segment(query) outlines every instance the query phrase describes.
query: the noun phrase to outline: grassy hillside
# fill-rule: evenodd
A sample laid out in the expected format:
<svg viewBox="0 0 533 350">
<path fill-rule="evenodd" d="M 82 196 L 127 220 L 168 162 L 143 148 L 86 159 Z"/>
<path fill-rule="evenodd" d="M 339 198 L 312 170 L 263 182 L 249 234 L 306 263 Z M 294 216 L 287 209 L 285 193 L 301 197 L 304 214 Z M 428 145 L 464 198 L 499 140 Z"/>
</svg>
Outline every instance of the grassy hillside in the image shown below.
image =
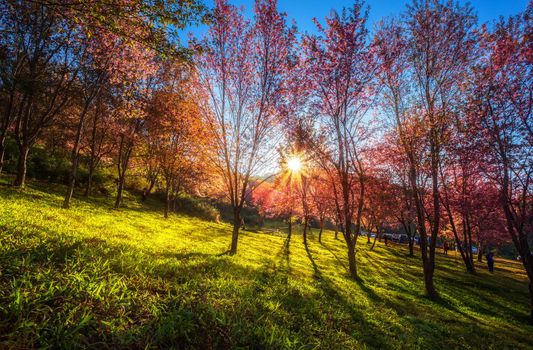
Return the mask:
<svg viewBox="0 0 533 350">
<path fill-rule="evenodd" d="M 125 209 L 111 210 L 112 198 L 77 199 L 70 210 L 60 209 L 63 188 L 33 183 L 24 193 L 0 184 L 0 348 L 42 347 L 137 348 L 257 348 L 334 349 L 349 348 L 470 349 L 533 348 L 533 327 L 526 325 L 528 296 L 525 276 L 517 262 L 497 260 L 495 274 L 491 276 L 481 264 L 478 276 L 468 276 L 455 258 L 438 255 L 436 283 L 443 300 L 434 302 L 424 298 L 419 258 L 408 258 L 403 247 L 385 247 L 380 244 L 371 252 L 363 238 L 359 240 L 357 258 L 361 280 L 356 282 L 347 278 L 345 246 L 328 231 L 322 245 L 312 237 L 306 250 L 298 234 L 289 243 L 283 235 L 249 232 L 241 234 L 238 256 L 222 255 L 228 248 L 231 231 L 229 226 L 176 215 L 164 220 L 157 202 L 142 205 L 132 197 L 127 198 Z"/>
</svg>

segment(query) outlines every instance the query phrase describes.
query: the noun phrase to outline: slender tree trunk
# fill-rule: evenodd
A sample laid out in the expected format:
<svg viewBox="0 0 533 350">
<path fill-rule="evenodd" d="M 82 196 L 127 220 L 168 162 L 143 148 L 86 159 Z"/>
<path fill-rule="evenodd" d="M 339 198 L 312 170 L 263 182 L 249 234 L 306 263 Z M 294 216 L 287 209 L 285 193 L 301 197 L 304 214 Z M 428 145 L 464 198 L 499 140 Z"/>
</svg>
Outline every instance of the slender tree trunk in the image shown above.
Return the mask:
<svg viewBox="0 0 533 350">
<path fill-rule="evenodd" d="M 483 252 L 482 248 L 483 248 L 480 242 L 478 242 L 478 246 L 477 259 L 479 263 L 483 262 Z"/>
<path fill-rule="evenodd" d="M 426 85 L 426 101 L 428 101 L 429 133 L 430 171 L 431 169 L 431 192 L 433 208 L 432 209 L 432 220 L 430 220 L 430 241 L 428 246 L 427 242 L 423 248 L 424 252 L 423 257 L 424 278 L 427 295 L 432 299 L 438 298 L 433 279 L 435 268 L 435 254 L 436 242 L 440 226 L 440 203 L 439 180 L 440 145 L 439 133 L 436 124 L 433 100 L 430 94 L 429 89 Z M 419 206 L 423 209 L 423 205 Z M 423 215 L 423 211 L 419 213 Z"/>
<path fill-rule="evenodd" d="M 531 319 L 530 321 L 533 325 L 533 282 L 530 282 L 529 283 L 529 298 L 531 305 L 531 313 L 530 317 Z M 531 281 L 531 277 L 530 276 L 530 281 Z"/>
<path fill-rule="evenodd" d="M 170 210 L 170 187 L 167 180 L 166 188 L 165 193 L 166 196 L 165 205 L 164 217 L 167 218 Z"/>
<path fill-rule="evenodd" d="M 430 246 L 435 242 L 428 242 L 428 238 L 426 235 L 421 235 L 421 240 L 420 245 L 421 251 L 423 272 L 424 278 L 424 282 L 426 293 L 429 298 L 434 299 L 437 297 L 437 293 L 435 289 L 433 280 L 434 270 L 435 265 L 434 262 L 434 256 L 432 259 L 431 250 Z M 418 215 L 423 215 L 422 213 L 418 213 Z M 429 239 L 433 239 L 430 235 Z"/>
<path fill-rule="evenodd" d="M 476 274 L 475 267 L 475 266 L 472 259 L 468 259 L 468 262 L 466 264 L 466 268 L 468 273 L 472 274 Z"/>
<path fill-rule="evenodd" d="M 75 142 L 72 150 L 71 157 L 71 161 L 72 163 L 68 178 L 67 192 L 65 196 L 63 204 L 63 208 L 69 208 L 71 199 L 74 191 L 77 172 L 78 168 L 79 152 L 81 143 L 81 139 L 86 117 L 91 101 L 87 101 L 81 113 L 77 128 Z"/>
<path fill-rule="evenodd" d="M 357 278 L 357 272 L 355 254 L 355 244 L 351 238 L 345 237 L 348 248 L 348 255 L 349 269 L 350 275 L 353 279 Z"/>
<path fill-rule="evenodd" d="M 323 230 L 324 223 L 324 219 L 322 217 L 320 220 L 320 228 L 318 236 L 318 240 L 320 244 L 321 243 Z"/>
<path fill-rule="evenodd" d="M 516 220 L 511 205 L 512 193 L 510 185 L 510 175 L 511 170 L 507 156 L 504 150 L 499 153 L 502 158 L 503 171 L 503 181 L 500 188 L 500 202 L 505 215 L 507 230 L 510 235 L 515 247 L 520 255 L 522 263 L 525 269 L 529 281 L 530 303 L 530 323 L 533 323 L 533 254 L 530 249 L 527 234 L 528 233 L 517 229 Z M 504 147 L 500 145 L 500 150 Z M 522 225 L 522 230 L 524 229 Z"/>
<path fill-rule="evenodd" d="M 94 172 L 94 168 L 92 158 L 90 161 L 89 167 L 89 171 L 88 178 L 84 194 L 84 197 L 88 197 L 91 194 L 92 190 L 92 181 Z"/>
<path fill-rule="evenodd" d="M 91 194 L 92 188 L 92 181 L 94 172 L 96 165 L 96 139 L 97 135 L 98 115 L 98 107 L 95 112 L 92 125 L 91 136 L 91 151 L 89 163 L 89 173 L 88 180 L 85 191 L 84 196 L 87 197 Z"/>
<path fill-rule="evenodd" d="M 455 230 L 455 226 L 453 224 L 453 220 L 452 223 L 452 230 L 454 234 L 457 248 L 465 265 L 465 267 L 468 273 L 470 273 L 474 274 L 475 270 L 473 266 L 473 261 L 472 259 L 468 257 L 468 246 L 467 246 L 465 251 L 465 249 L 463 249 L 463 243 L 460 239 Z"/>
<path fill-rule="evenodd" d="M 238 237 L 241 223 L 240 208 L 236 207 L 235 206 L 234 211 L 233 230 L 232 235 L 232 239 L 230 251 L 230 255 L 234 255 L 237 253 Z"/>
<path fill-rule="evenodd" d="M 4 135 L 0 135 L 0 173 L 2 172 L 4 163 L 5 149 L 5 144 L 6 136 Z"/>
<path fill-rule="evenodd" d="M 307 233 L 308 223 L 308 219 L 306 215 L 304 215 L 304 219 L 303 234 L 303 240 L 304 244 L 307 244 Z"/>
<path fill-rule="evenodd" d="M 291 239 L 292 231 L 292 214 L 290 214 L 288 218 L 288 237 L 289 241 Z"/>
<path fill-rule="evenodd" d="M 412 231 L 412 225 L 410 221 L 406 221 L 402 219 L 403 220 L 400 220 L 403 227 L 408 237 L 409 256 L 412 257 L 414 256 L 414 234 Z"/>
<path fill-rule="evenodd" d="M 339 224 L 335 223 L 335 226 L 334 237 L 337 241 L 338 239 L 338 225 Z"/>
<path fill-rule="evenodd" d="M 427 295 L 433 299 L 437 297 L 437 293 L 435 289 L 433 281 L 434 267 L 434 255 L 435 239 L 431 233 L 429 237 L 432 241 L 428 247 L 428 237 L 425 225 L 426 224 L 425 217 L 425 210 L 418 191 L 417 182 L 417 174 L 415 166 L 414 167 L 415 162 L 412 158 L 412 154 L 408 154 L 410 157 L 410 170 L 409 179 L 413 190 L 413 194 L 416 210 L 417 219 L 420 238 L 420 246 L 424 278 L 424 283 Z M 431 227 L 433 231 L 435 226 Z"/>
<path fill-rule="evenodd" d="M 414 238 L 410 237 L 409 238 L 409 244 L 408 242 L 409 250 L 409 256 L 412 257 L 414 256 Z"/>
<path fill-rule="evenodd" d="M 125 176 L 124 174 L 119 177 L 119 182 L 117 192 L 116 200 L 114 206 L 115 209 L 118 209 L 120 206 L 122 202 L 123 192 L 125 184 Z"/>
<path fill-rule="evenodd" d="M 142 202 L 146 201 L 148 196 L 152 191 L 155 185 L 156 180 L 157 179 L 153 178 L 150 180 L 149 187 L 144 191 L 143 192 L 141 200 L 144 201 Z"/>
<path fill-rule="evenodd" d="M 375 246 L 377 238 L 379 237 L 377 236 L 381 236 L 380 235 L 379 231 L 376 231 L 376 235 L 375 236 L 371 247 L 370 250 L 373 250 Z"/>
<path fill-rule="evenodd" d="M 472 247 L 472 233 L 470 223 L 470 221 L 467 216 L 467 240 L 468 244 L 467 245 L 469 262 L 469 266 L 470 270 L 469 271 L 467 266 L 468 273 L 469 272 L 475 275 L 476 271 L 475 268 L 474 257 Z"/>
<path fill-rule="evenodd" d="M 123 135 L 121 138 L 119 150 L 119 158 L 117 163 L 117 167 L 119 178 L 119 182 L 115 204 L 114 208 L 117 209 L 119 208 L 122 202 L 123 193 L 125 186 L 125 179 L 130 157 L 133 150 L 133 144 L 131 141 L 126 145 L 124 144 L 125 140 Z M 124 147 L 127 147 L 125 151 L 124 152 Z"/>
<path fill-rule="evenodd" d="M 75 181 L 77 173 L 78 163 L 79 158 L 78 155 L 78 147 L 75 146 L 72 153 L 72 160 L 71 158 L 72 164 L 71 169 L 69 173 L 68 180 L 67 190 L 62 207 L 66 209 L 70 208 L 70 201 L 72 197 L 74 191 L 75 185 Z"/>
<path fill-rule="evenodd" d="M 2 122 L 0 124 L 0 173 L 2 172 L 4 164 L 5 150 L 6 145 L 7 131 L 10 125 L 11 125 L 12 113 L 14 102 L 15 89 L 11 88 L 9 95 L 9 99 L 6 104 Z"/>
<path fill-rule="evenodd" d="M 28 155 L 30 148 L 28 144 L 22 144 L 19 148 L 18 164 L 16 177 L 14 183 L 14 185 L 20 188 L 24 188 L 25 186 L 26 175 L 27 167 L 27 161 Z"/>
<path fill-rule="evenodd" d="M 529 289 L 530 303 L 530 323 L 533 324 L 533 253 L 530 252 L 529 249 L 528 245 L 525 246 L 528 248 L 527 251 L 520 252 L 521 256 L 521 260 L 526 271 L 529 281 L 529 286 L 528 284 Z"/>
</svg>

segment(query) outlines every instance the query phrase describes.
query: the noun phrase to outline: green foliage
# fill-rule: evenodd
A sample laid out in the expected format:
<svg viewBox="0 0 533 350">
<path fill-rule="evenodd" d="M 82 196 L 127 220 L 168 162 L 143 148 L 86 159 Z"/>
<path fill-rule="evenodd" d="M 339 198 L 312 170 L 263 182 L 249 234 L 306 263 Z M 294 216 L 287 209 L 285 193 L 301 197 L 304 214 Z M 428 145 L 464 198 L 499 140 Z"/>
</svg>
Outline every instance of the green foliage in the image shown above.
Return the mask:
<svg viewBox="0 0 533 350">
<path fill-rule="evenodd" d="M 307 249 L 296 232 L 290 242 L 281 234 L 243 232 L 239 244 L 239 254 L 233 257 L 223 254 L 229 247 L 232 226 L 175 214 L 166 220 L 161 217 L 161 203 L 152 199 L 143 204 L 133 195 L 126 196 L 124 209 L 112 210 L 112 198 L 95 197 L 88 200 L 75 200 L 71 210 L 60 209 L 64 186 L 31 182 L 24 192 L 0 184 L 0 348 L 92 348 L 96 349 L 171 348 L 347 349 L 353 348 L 430 349 L 524 349 L 531 348 L 532 326 L 526 324 L 528 317 L 527 280 L 518 262 L 497 260 L 495 275 L 489 274 L 483 265 L 478 265 L 479 275 L 472 276 L 464 272 L 458 257 L 438 255 L 437 260 L 436 284 L 443 300 L 436 302 L 424 298 L 420 258 L 409 258 L 403 247 L 378 245 L 371 252 L 365 238 L 359 239 L 357 258 L 361 280 L 351 280 L 346 272 L 347 261 L 344 242 L 334 239 L 332 231 L 325 231 L 322 245 L 311 235 Z"/>
<path fill-rule="evenodd" d="M 68 175 L 69 165 L 68 156 L 64 150 L 51 150 L 38 145 L 31 149 L 27 162 L 27 176 L 35 178 L 40 180 L 54 182 L 65 182 Z M 9 173 L 16 173 L 17 169 L 19 152 L 16 143 L 13 139 L 8 138 L 6 144 L 6 149 L 5 168 L 2 170 Z"/>
<path fill-rule="evenodd" d="M 205 200 L 185 194 L 180 194 L 176 199 L 176 208 L 178 212 L 196 217 L 201 218 L 205 220 L 217 222 L 220 220 L 220 213 L 218 209 L 211 204 Z"/>
<path fill-rule="evenodd" d="M 27 162 L 27 176 L 38 180 L 56 183 L 66 183 L 71 167 L 70 154 L 61 148 L 55 149 L 50 149 L 44 145 L 37 144 L 30 150 Z M 102 194 L 108 194 L 114 186 L 114 175 L 105 168 L 97 168 L 93 175 L 93 185 L 96 191 Z M 6 144 L 6 152 L 5 167 L 3 171 L 13 174 L 17 172 L 18 152 L 17 145 L 13 139 L 8 138 Z M 88 180 L 89 172 L 84 162 L 87 159 L 82 159 L 77 175 L 77 187 L 84 187 Z"/>
<path fill-rule="evenodd" d="M 259 214 L 257 208 L 244 205 L 241 211 L 241 216 L 244 220 L 247 226 L 253 226 L 257 227 L 262 225 L 262 218 Z M 222 201 L 218 201 L 213 204 L 218 208 L 221 215 L 222 220 L 229 222 L 233 222 L 233 209 L 230 204 Z"/>
</svg>

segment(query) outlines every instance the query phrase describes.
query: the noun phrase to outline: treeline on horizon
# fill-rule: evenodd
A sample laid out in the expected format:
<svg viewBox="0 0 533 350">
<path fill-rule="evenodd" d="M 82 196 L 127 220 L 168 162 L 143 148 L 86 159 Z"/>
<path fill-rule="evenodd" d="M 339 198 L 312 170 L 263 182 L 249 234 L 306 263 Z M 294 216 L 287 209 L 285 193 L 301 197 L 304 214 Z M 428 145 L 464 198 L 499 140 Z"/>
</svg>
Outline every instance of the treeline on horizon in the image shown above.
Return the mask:
<svg viewBox="0 0 533 350">
<path fill-rule="evenodd" d="M 96 190 L 115 197 L 115 209 L 121 206 L 125 187 L 143 192 L 143 199 L 155 191 L 164 197 L 166 218 L 182 196 L 200 197 L 227 203 L 233 225 L 230 254 L 236 254 L 244 210 L 257 210 L 265 217 L 287 220 L 290 234 L 294 217 L 302 222 L 304 243 L 311 220 L 322 229 L 325 223 L 332 223 L 345 241 L 350 275 L 357 279 L 356 242 L 363 230 L 383 233 L 385 227 L 399 226 L 408 235 L 411 256 L 415 237 L 419 238 L 426 293 L 432 298 L 439 297 L 433 281 L 437 240 L 447 239 L 455 243 L 468 273 L 475 273 L 473 245 L 480 250 L 512 243 L 528 276 L 533 320 L 533 118 L 533 2 L 518 15 L 479 25 L 472 6 L 444 0 L 413 0 L 400 15 L 381 20 L 372 32 L 367 26 L 368 8 L 362 0 L 330 14 L 322 25 L 316 20 L 317 34 L 299 33 L 296 26 L 287 24 L 287 15 L 278 11 L 276 0 L 255 0 L 253 18 L 246 18 L 242 10 L 224 0 L 216 0 L 214 9 L 207 9 L 201 2 L 179 0 L 151 3 L 138 0 L 88 1 L 29 1 L 1 0 L 0 9 L 0 171 L 13 173 L 13 185 L 24 189 L 27 176 L 67 184 L 63 207 L 68 210 L 74 195 L 90 196 Z M 204 37 L 192 39 L 187 48 L 179 46 L 175 31 L 200 21 L 210 26 Z M 272 178 L 261 180 L 259 176 L 279 168 Z M 297 159 L 302 169 L 291 168 L 287 162 Z"/>
</svg>

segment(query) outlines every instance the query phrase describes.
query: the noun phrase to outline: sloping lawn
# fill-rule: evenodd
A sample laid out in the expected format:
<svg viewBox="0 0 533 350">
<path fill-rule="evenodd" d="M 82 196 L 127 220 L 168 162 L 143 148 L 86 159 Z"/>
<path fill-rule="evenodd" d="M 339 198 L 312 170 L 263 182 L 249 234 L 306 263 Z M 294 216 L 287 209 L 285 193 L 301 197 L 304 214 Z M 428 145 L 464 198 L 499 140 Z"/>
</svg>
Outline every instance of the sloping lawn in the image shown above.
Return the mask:
<svg viewBox="0 0 533 350">
<path fill-rule="evenodd" d="M 405 248 L 398 246 L 386 247 L 380 243 L 371 252 L 365 238 L 359 239 L 357 258 L 360 281 L 349 280 L 346 270 L 347 263 L 344 241 L 334 239 L 332 232 L 325 232 L 322 245 L 313 235 L 305 248 L 300 235 L 294 235 L 290 242 L 281 233 L 243 232 L 240 238 L 238 256 L 224 255 L 230 245 L 231 226 L 178 215 L 163 219 L 161 205 L 155 202 L 140 203 L 134 196 L 127 196 L 124 209 L 111 210 L 113 199 L 100 197 L 74 201 L 71 210 L 60 209 L 64 187 L 33 182 L 24 192 L 0 184 L 0 348 L 84 348 L 105 349 L 128 348 L 246 348 L 345 349 L 349 348 L 414 349 L 533 349 L 533 326 L 528 325 L 528 299 L 526 278 L 519 264 L 513 261 L 496 260 L 496 273 L 491 276 L 481 264 L 475 277 L 465 273 L 458 257 L 438 255 L 436 282 L 442 300 L 435 302 L 424 298 L 420 258 L 408 258 Z"/>
</svg>

